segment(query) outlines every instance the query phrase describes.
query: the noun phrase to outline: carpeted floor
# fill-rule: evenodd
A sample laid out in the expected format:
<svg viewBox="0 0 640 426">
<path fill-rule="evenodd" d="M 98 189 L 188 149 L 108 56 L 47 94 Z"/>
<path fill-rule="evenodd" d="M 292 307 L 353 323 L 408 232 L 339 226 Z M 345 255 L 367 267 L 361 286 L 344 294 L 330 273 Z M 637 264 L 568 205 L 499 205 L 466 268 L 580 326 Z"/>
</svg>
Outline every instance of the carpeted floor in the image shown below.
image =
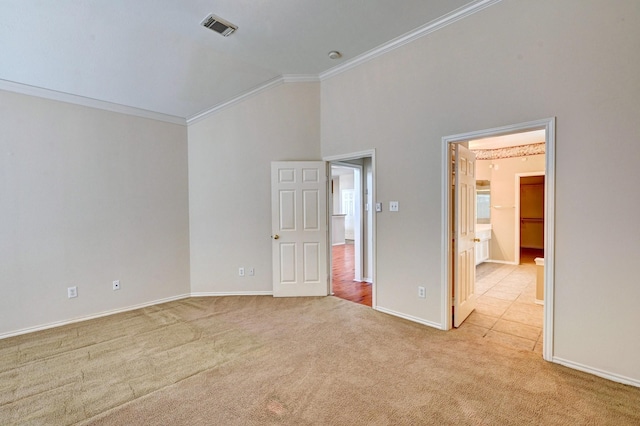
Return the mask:
<svg viewBox="0 0 640 426">
<path fill-rule="evenodd" d="M 332 297 L 283 299 L 246 297 L 192 298 L 0 341 L 0 425 L 24 424 L 171 425 L 444 425 L 640 425 L 640 389 L 623 385 L 543 361 L 538 354 L 504 347 L 458 331 L 443 332 L 374 311 L 366 307 Z"/>
</svg>

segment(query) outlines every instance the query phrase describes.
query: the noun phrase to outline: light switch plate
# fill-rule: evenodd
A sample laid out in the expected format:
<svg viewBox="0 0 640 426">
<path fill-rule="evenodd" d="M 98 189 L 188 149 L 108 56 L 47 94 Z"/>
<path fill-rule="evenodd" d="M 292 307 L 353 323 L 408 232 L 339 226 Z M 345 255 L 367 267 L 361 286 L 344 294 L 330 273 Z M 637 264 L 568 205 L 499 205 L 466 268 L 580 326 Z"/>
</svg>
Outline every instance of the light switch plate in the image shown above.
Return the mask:
<svg viewBox="0 0 640 426">
<path fill-rule="evenodd" d="M 383 203 L 379 202 L 375 204 L 376 210 L 376 212 L 382 212 L 382 204 Z"/>
</svg>

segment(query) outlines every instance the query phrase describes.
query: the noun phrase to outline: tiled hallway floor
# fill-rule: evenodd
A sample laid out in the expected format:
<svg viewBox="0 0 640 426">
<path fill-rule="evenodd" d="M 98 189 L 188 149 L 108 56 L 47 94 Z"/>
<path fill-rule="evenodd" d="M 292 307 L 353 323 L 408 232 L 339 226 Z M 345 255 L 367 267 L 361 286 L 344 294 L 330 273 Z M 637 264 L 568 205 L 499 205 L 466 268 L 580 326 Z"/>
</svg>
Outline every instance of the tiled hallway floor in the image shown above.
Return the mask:
<svg viewBox="0 0 640 426">
<path fill-rule="evenodd" d="M 506 265 L 491 263 L 484 263 L 477 266 L 476 271 L 476 293 L 478 297 L 477 307 L 459 328 L 458 330 L 475 334 L 489 340 L 514 347 L 519 349 L 530 350 L 542 353 L 543 306 L 535 303 L 536 277 L 536 264 Z"/>
</svg>

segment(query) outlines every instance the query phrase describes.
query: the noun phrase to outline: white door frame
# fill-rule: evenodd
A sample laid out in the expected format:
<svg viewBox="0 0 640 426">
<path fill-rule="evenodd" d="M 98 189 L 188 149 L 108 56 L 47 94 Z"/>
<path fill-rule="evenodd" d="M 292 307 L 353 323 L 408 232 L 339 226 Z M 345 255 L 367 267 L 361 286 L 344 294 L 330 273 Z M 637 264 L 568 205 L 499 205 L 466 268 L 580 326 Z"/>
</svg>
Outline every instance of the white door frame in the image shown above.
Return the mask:
<svg viewBox="0 0 640 426">
<path fill-rule="evenodd" d="M 450 233 L 451 221 L 451 175 L 450 144 L 464 142 L 471 140 L 544 129 L 546 146 L 545 153 L 545 222 L 544 226 L 545 238 L 545 283 L 543 337 L 543 358 L 548 361 L 552 361 L 553 353 L 553 330 L 555 249 L 555 117 L 501 127 L 442 137 L 442 147 L 441 216 L 442 220 L 441 251 L 444 259 L 441 269 L 442 282 L 441 287 L 441 329 L 446 330 L 452 329 L 451 300 L 451 288 L 452 246 Z"/>
<path fill-rule="evenodd" d="M 354 245 L 355 267 L 355 272 L 354 281 L 362 281 L 363 267 L 363 222 L 364 224 L 363 213 L 362 190 L 364 186 L 363 177 L 363 166 L 340 161 L 331 161 L 330 166 L 337 166 L 354 170 L 354 199 L 356 207 L 356 214 L 354 215 L 357 223 L 354 229 Z M 332 214 L 333 210 L 333 197 L 329 196 L 329 213 Z M 330 228 L 334 222 L 330 220 Z M 330 229 L 330 236 L 332 234 Z"/>
<path fill-rule="evenodd" d="M 371 158 L 372 180 L 371 193 L 371 197 L 373 201 L 370 210 L 372 210 L 376 199 L 376 172 L 375 149 L 340 155 L 328 156 L 323 157 L 323 161 L 327 163 L 354 160 L 364 158 Z M 373 254 L 371 261 L 371 266 L 372 274 L 371 278 L 372 292 L 372 308 L 377 309 L 376 280 L 376 261 L 377 257 L 376 238 L 376 213 L 372 214 L 371 226 L 373 230 L 371 241 L 371 246 Z M 330 291 L 332 291 L 331 274 L 331 253 L 327 253 L 328 265 L 330 277 Z M 331 220 L 328 220 L 329 235 L 331 235 Z M 365 178 L 364 173 L 361 176 L 363 183 Z M 330 251 L 332 245 L 327 244 Z M 330 203 L 327 203 L 329 209 L 331 209 Z M 330 166 L 328 165 L 328 169 L 330 174 Z M 366 213 L 361 209 L 362 214 Z M 331 211 L 329 210 L 329 219 Z"/>
<path fill-rule="evenodd" d="M 520 264 L 520 250 L 521 238 L 520 233 L 521 229 L 520 214 L 520 191 L 521 177 L 546 176 L 546 171 L 538 171 L 536 172 L 530 172 L 516 173 L 515 178 L 515 233 L 514 231 L 515 240 L 514 257 L 516 266 Z"/>
</svg>

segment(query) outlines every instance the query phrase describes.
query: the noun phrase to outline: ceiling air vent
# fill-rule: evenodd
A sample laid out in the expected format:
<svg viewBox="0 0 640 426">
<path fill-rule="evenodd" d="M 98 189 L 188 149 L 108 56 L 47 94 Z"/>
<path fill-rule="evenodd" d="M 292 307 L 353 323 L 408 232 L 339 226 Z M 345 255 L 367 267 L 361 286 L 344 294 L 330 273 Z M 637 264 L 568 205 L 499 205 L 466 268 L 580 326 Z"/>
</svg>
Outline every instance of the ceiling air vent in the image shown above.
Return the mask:
<svg viewBox="0 0 640 426">
<path fill-rule="evenodd" d="M 226 37 L 230 35 L 239 28 L 238 27 L 216 16 L 217 15 L 209 14 L 200 24 Z"/>
</svg>

